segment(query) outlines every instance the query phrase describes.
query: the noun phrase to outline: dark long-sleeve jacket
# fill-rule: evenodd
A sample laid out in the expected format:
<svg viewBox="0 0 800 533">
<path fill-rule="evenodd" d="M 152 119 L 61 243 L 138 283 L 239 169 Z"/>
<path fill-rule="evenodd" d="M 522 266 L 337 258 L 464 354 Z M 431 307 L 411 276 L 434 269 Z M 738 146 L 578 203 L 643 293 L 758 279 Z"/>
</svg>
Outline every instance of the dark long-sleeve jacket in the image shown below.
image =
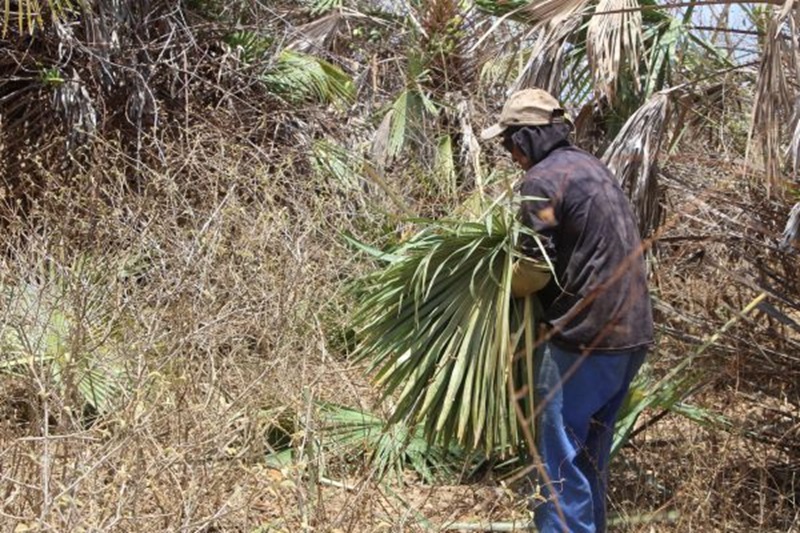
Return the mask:
<svg viewBox="0 0 800 533">
<path fill-rule="evenodd" d="M 519 193 L 524 197 L 536 197 L 522 202 L 520 213 L 521 221 L 541 236 L 545 252 L 554 264 L 556 278 L 540 293 L 545 307 L 545 319 L 552 327 L 551 341 L 573 351 L 592 350 L 620 351 L 650 345 L 653 340 L 653 324 L 650 298 L 648 293 L 642 245 L 633 213 L 626 197 L 607 167 L 595 157 L 565 142 L 556 142 L 539 155 L 540 161 L 528 170 L 519 187 Z M 530 237 L 524 237 L 521 244 L 524 254 L 541 259 L 543 252 Z"/>
</svg>

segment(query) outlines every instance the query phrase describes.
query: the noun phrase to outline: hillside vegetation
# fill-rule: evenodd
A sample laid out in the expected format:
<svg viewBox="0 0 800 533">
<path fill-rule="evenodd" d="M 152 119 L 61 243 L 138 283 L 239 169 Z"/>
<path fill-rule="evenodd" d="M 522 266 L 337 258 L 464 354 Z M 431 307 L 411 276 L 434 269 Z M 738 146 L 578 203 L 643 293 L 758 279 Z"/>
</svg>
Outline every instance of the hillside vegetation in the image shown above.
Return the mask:
<svg viewBox="0 0 800 533">
<path fill-rule="evenodd" d="M 613 461 L 609 508 L 616 531 L 800 531 L 800 183 L 797 172 L 800 149 L 800 9 L 792 2 L 671 2 L 651 0 L 480 0 L 132 1 L 14 0 L 0 6 L 0 496 L 2 531 L 399 531 L 480 530 L 500 521 L 509 531 L 528 519 L 514 458 L 425 442 L 417 428 L 386 424 L 394 407 L 371 382 L 366 363 L 352 357 L 359 339 L 351 324 L 360 279 L 379 265 L 369 249 L 392 250 L 418 231 L 423 219 L 466 218 L 479 199 L 503 190 L 518 173 L 499 145 L 479 143 L 476 133 L 493 122 L 510 90 L 537 85 L 559 95 L 575 121 L 575 143 L 605 159 L 629 196 L 647 244 L 658 340 L 621 423 L 628 430 Z"/>
</svg>

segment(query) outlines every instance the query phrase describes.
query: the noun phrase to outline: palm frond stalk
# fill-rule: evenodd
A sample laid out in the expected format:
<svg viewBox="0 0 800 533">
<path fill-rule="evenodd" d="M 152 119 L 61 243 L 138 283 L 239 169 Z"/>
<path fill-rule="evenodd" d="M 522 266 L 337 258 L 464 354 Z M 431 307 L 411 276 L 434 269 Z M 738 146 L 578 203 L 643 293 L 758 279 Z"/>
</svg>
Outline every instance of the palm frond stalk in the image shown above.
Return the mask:
<svg viewBox="0 0 800 533">
<path fill-rule="evenodd" d="M 385 267 L 367 276 L 358 287 L 360 302 L 352 320 L 361 339 L 355 357 L 368 361 L 384 397 L 393 396 L 394 407 L 389 423 L 402 422 L 410 427 L 422 426 L 428 442 L 454 443 L 469 449 L 508 452 L 524 445 L 524 436 L 532 434 L 531 427 L 523 428 L 519 419 L 529 420 L 533 409 L 532 364 L 534 338 L 533 299 L 513 300 L 509 294 L 516 239 L 524 232 L 531 233 L 516 221 L 511 201 L 494 204 L 478 222 L 430 221 L 427 227 L 393 253 Z M 517 407 L 521 409 L 522 417 L 516 417 Z"/>
</svg>

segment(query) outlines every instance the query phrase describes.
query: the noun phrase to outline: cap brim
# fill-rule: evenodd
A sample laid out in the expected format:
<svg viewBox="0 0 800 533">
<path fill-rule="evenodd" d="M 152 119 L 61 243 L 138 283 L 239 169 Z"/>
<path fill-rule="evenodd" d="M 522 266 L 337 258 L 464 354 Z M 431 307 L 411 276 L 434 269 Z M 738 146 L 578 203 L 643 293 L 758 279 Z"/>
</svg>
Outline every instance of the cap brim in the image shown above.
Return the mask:
<svg viewBox="0 0 800 533">
<path fill-rule="evenodd" d="M 497 137 L 505 131 L 506 127 L 500 125 L 500 124 L 496 124 L 482 131 L 480 136 L 482 140 L 488 140 Z"/>
</svg>

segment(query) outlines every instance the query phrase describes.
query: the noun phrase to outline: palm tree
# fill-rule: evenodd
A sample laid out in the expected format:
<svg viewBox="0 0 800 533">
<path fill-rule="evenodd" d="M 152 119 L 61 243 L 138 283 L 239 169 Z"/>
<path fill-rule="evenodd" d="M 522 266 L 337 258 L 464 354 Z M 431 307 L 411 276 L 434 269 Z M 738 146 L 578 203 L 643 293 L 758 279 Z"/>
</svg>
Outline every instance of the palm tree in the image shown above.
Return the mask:
<svg viewBox="0 0 800 533">
<path fill-rule="evenodd" d="M 654 170 L 661 141 L 666 137 L 679 138 L 686 126 L 697 121 L 670 121 L 670 103 L 686 119 L 685 98 L 723 84 L 735 95 L 737 87 L 747 80 L 747 70 L 754 64 L 725 49 L 719 36 L 731 31 L 720 17 L 717 27 L 710 28 L 696 25 L 694 17 L 703 2 L 685 2 L 679 10 L 652 0 L 603 0 L 593 3 L 577 0 L 569 2 L 539 1 L 500 2 L 481 0 L 476 3 L 479 8 L 495 16 L 508 17 L 531 27 L 532 42 L 523 40 L 521 46 L 534 46 L 525 67 L 518 72 L 513 89 L 534 85 L 546 88 L 580 111 L 577 116 L 578 137 L 588 137 L 590 131 L 599 129 L 611 137 L 622 131 L 627 139 L 617 139 L 604 157 L 633 197 L 645 235 L 655 228 L 657 217 L 649 207 L 658 203 L 642 190 L 656 191 Z M 769 24 L 760 40 L 762 51 L 758 76 L 750 79 L 757 87 L 751 126 L 751 147 L 757 150 L 765 166 L 766 178 L 763 184 L 767 191 L 782 194 L 789 182 L 780 178 L 788 124 L 796 124 L 794 104 L 796 93 L 797 68 L 792 38 L 795 26 L 792 3 L 767 2 L 773 6 L 757 13 L 746 2 L 719 2 L 739 6 L 753 29 L 744 32 L 759 34 L 757 23 L 760 16 L 766 16 Z M 797 161 L 800 131 L 795 125 L 791 159 Z M 657 122 L 646 120 L 655 105 L 663 106 Z M 619 165 L 622 160 L 645 160 L 633 173 L 629 164 Z M 714 103 L 692 101 L 692 106 Z M 703 114 L 695 109 L 696 117 Z"/>
</svg>

